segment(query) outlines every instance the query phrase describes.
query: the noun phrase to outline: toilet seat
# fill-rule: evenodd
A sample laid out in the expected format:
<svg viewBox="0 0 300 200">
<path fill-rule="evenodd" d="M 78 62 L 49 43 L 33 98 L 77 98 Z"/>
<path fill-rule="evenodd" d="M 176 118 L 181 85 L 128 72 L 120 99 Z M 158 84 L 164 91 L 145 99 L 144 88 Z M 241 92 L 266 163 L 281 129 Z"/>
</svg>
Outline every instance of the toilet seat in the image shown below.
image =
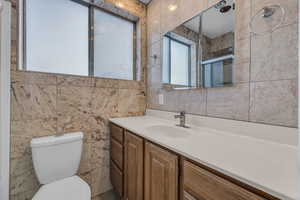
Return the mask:
<svg viewBox="0 0 300 200">
<path fill-rule="evenodd" d="M 50 183 L 42 186 L 35 195 L 32 200 L 70 200 L 91 200 L 91 191 L 89 186 L 87 183 L 77 176 L 74 176 L 67 178 Z"/>
</svg>

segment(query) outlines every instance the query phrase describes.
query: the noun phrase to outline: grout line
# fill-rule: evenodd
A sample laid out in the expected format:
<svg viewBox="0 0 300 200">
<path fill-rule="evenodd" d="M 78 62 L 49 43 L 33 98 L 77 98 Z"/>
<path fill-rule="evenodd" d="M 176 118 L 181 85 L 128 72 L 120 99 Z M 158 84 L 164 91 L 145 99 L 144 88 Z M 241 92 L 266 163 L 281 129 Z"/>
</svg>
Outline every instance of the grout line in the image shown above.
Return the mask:
<svg viewBox="0 0 300 200">
<path fill-rule="evenodd" d="M 208 89 L 204 89 L 206 97 L 205 104 L 205 114 L 207 117 L 208 113 L 208 107 L 207 109 L 208 105 Z"/>
<path fill-rule="evenodd" d="M 58 133 L 58 97 L 59 93 L 58 82 L 58 78 L 56 75 L 56 86 L 55 84 L 56 90 L 56 109 L 55 114 L 56 112 L 55 116 L 56 114 L 56 133 Z"/>
<path fill-rule="evenodd" d="M 249 51 L 250 56 L 249 59 L 249 76 L 248 74 L 249 81 L 248 88 L 249 86 L 248 90 L 249 94 L 248 111 L 248 121 L 250 121 L 251 115 L 251 75 L 252 59 L 252 34 L 250 29 L 249 32 L 250 30 L 249 38 L 250 42 L 249 47 L 250 48 Z M 253 0 L 251 0 L 250 5 L 250 19 L 251 21 L 252 14 L 253 4 Z M 249 22 L 250 24 L 250 21 Z"/>
<path fill-rule="evenodd" d="M 297 77 L 293 78 L 281 79 L 275 79 L 277 80 L 274 79 L 270 80 L 266 80 L 254 81 L 250 81 L 250 83 L 254 83 L 269 82 L 273 82 L 282 81 L 286 81 L 297 80 Z"/>
</svg>

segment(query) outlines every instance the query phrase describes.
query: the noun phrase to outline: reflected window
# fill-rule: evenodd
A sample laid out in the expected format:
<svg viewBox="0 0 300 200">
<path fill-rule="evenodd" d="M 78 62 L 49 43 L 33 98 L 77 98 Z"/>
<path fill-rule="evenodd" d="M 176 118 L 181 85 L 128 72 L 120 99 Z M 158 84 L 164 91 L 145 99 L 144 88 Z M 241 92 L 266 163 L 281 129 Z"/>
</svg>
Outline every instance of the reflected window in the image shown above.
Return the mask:
<svg viewBox="0 0 300 200">
<path fill-rule="evenodd" d="M 163 47 L 164 54 L 163 67 L 163 81 L 166 85 L 167 84 L 182 86 L 190 86 L 191 84 L 191 46 L 181 41 L 168 36 L 164 36 Z"/>
</svg>

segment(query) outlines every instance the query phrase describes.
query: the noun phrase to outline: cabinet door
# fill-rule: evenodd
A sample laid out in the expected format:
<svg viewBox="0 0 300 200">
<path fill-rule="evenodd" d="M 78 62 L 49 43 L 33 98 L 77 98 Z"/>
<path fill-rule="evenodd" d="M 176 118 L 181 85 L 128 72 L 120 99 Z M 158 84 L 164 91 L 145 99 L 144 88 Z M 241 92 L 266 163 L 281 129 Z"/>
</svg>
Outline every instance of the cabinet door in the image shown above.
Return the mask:
<svg viewBox="0 0 300 200">
<path fill-rule="evenodd" d="M 116 165 L 112 162 L 111 163 L 111 167 L 110 171 L 111 175 L 111 181 L 113 186 L 115 190 L 121 198 L 123 194 L 123 175 L 122 173 Z"/>
<path fill-rule="evenodd" d="M 125 169 L 124 174 L 125 172 L 124 192 L 125 200 L 142 200 L 143 198 L 143 152 L 143 139 L 127 131 L 125 133 Z"/>
<path fill-rule="evenodd" d="M 229 181 L 191 163 L 187 161 L 184 161 L 183 166 L 183 177 L 184 191 L 185 189 L 184 195 L 184 199 L 191 200 L 189 199 L 196 200 L 266 200 L 266 199 L 255 194 Z"/>
<path fill-rule="evenodd" d="M 145 146 L 145 200 L 178 200 L 178 157 L 175 155 L 153 144 L 147 142 Z"/>
</svg>

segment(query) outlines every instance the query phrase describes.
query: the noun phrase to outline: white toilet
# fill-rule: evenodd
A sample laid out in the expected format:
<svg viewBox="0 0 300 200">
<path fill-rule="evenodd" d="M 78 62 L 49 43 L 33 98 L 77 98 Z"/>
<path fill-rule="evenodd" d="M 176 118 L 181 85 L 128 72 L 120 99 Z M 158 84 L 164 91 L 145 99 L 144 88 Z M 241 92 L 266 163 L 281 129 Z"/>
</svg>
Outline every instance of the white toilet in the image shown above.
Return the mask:
<svg viewBox="0 0 300 200">
<path fill-rule="evenodd" d="M 91 200 L 91 191 L 89 185 L 79 177 L 75 175 L 79 167 L 81 156 L 83 140 L 83 132 L 75 132 L 61 135 L 51 136 L 32 139 L 31 144 L 34 168 L 38 179 L 42 186 L 35 195 L 32 200 Z"/>
</svg>

